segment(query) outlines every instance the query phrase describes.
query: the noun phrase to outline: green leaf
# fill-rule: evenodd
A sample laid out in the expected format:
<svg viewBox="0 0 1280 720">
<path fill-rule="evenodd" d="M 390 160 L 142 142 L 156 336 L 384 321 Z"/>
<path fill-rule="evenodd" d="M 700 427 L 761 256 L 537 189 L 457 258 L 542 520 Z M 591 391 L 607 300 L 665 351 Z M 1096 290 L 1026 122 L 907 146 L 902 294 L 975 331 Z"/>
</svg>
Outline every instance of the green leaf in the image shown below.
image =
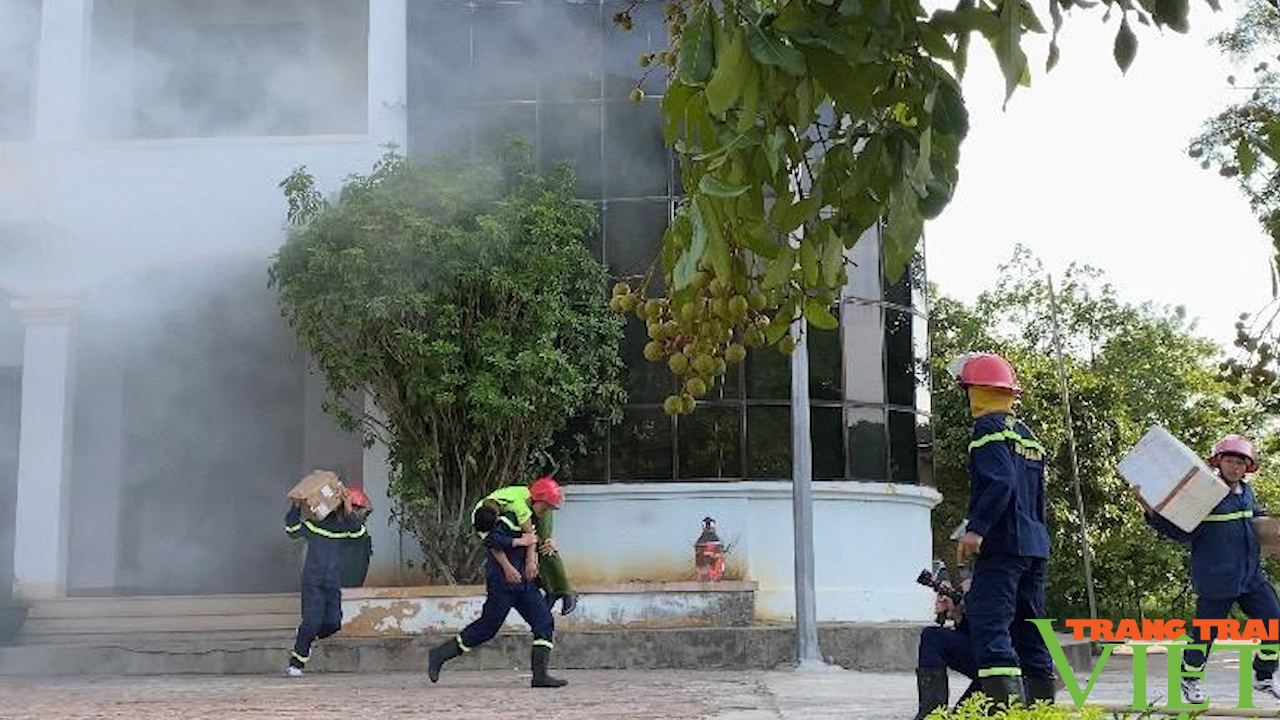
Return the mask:
<svg viewBox="0 0 1280 720">
<path fill-rule="evenodd" d="M 754 127 L 759 104 L 761 89 L 761 81 L 758 66 L 748 60 L 748 66 L 747 78 L 744 82 L 743 99 L 736 129 L 740 132 L 746 132 Z"/>
<path fill-rule="evenodd" d="M 783 164 L 783 152 L 789 137 L 789 131 L 783 126 L 779 125 L 775 127 L 773 131 L 766 139 L 764 149 L 772 173 L 776 175 Z"/>
<path fill-rule="evenodd" d="M 761 288 L 768 289 L 784 286 L 790 277 L 795 265 L 795 250 L 789 247 L 784 247 L 770 263 L 765 275 L 761 282 Z"/>
<path fill-rule="evenodd" d="M 778 35 L 753 24 L 748 27 L 747 32 L 748 46 L 752 57 L 761 64 L 777 67 L 788 74 L 798 77 L 804 76 L 806 71 L 804 55 L 799 50 L 784 43 Z"/>
<path fill-rule="evenodd" d="M 728 183 L 709 174 L 705 174 L 700 178 L 698 188 L 700 192 L 716 197 L 731 198 L 740 196 L 747 192 L 751 187 L 750 185 Z"/>
<path fill-rule="evenodd" d="M 709 6 L 705 4 L 699 6 L 686 24 L 680 40 L 677 74 L 680 81 L 687 84 L 700 86 L 706 82 L 714 66 L 714 52 L 713 43 L 714 31 Z"/>
<path fill-rule="evenodd" d="M 708 234 L 699 214 L 696 209 L 691 208 L 682 213 L 675 222 L 680 223 L 682 217 L 691 219 L 685 221 L 690 227 L 692 234 L 690 248 L 682 254 L 676 265 L 673 276 L 676 291 L 684 289 L 697 271 L 697 267 L 705 252 L 708 244 Z"/>
<path fill-rule="evenodd" d="M 837 287 L 839 282 L 839 272 L 844 266 L 844 244 L 842 240 L 833 229 L 827 227 L 822 259 L 823 284 L 831 289 Z"/>
<path fill-rule="evenodd" d="M 940 79 L 937 89 L 937 95 L 933 118 L 933 127 L 941 134 L 953 136 L 962 140 L 967 134 L 969 126 L 967 110 L 961 91 L 957 83 L 940 68 L 938 74 Z"/>
<path fill-rule="evenodd" d="M 1020 46 L 1022 27 L 1021 3 L 1017 0 L 1004 0 L 1001 9 L 998 34 L 995 39 L 994 44 L 1001 70 L 1005 78 L 1006 89 L 1005 104 L 1022 81 L 1027 69 L 1026 57 Z"/>
<path fill-rule="evenodd" d="M 1027 0 L 1019 0 L 1021 17 L 1023 26 L 1028 32 L 1043 33 L 1047 32 L 1044 27 L 1036 15 L 1032 6 Z M 1051 0 L 1051 5 L 1057 0 Z"/>
<path fill-rule="evenodd" d="M 1113 53 L 1116 63 L 1123 73 L 1130 67 L 1136 55 L 1137 49 L 1137 38 L 1125 17 L 1115 38 Z"/>
<path fill-rule="evenodd" d="M 800 243 L 799 252 L 800 262 L 805 288 L 813 288 L 819 284 L 820 274 L 818 239 L 813 237 L 804 237 Z"/>
<path fill-rule="evenodd" d="M 819 209 L 819 199 L 812 196 L 799 202 L 785 206 L 785 209 L 776 215 L 771 212 L 771 218 L 780 233 L 787 234 L 798 228 Z"/>
<path fill-rule="evenodd" d="M 796 303 L 794 299 L 789 299 L 781 306 L 771 322 L 765 329 L 766 342 L 772 345 L 788 333 L 791 324 L 794 320 L 796 309 Z"/>
<path fill-rule="evenodd" d="M 664 140 L 667 146 L 672 146 L 680 136 L 680 131 L 687 104 L 696 92 L 695 88 L 678 82 L 672 84 L 665 93 L 661 102 L 661 108 L 664 118 Z"/>
<path fill-rule="evenodd" d="M 749 70 L 751 61 L 746 49 L 741 29 L 735 28 L 727 48 L 719 59 L 714 72 L 706 88 L 709 109 L 715 115 L 722 118 L 724 114 L 738 99 L 741 95 L 749 75 Z"/>
<path fill-rule="evenodd" d="M 753 222 L 741 227 L 738 236 L 743 245 L 759 256 L 769 259 L 777 258 L 781 250 L 767 225 L 761 222 Z"/>
<path fill-rule="evenodd" d="M 716 276 L 727 283 L 731 280 L 732 274 L 728 247 L 719 218 L 712 201 L 704 197 L 695 197 L 696 212 L 694 214 L 695 225 L 699 221 L 705 226 L 707 238 L 706 259 L 713 269 Z"/>
<path fill-rule="evenodd" d="M 1252 145 L 1247 138 L 1243 137 L 1238 141 L 1235 152 L 1240 171 L 1246 179 L 1251 176 L 1256 168 L 1257 160 L 1257 155 Z"/>
<path fill-rule="evenodd" d="M 895 282 L 901 277 L 911 258 L 923 227 L 923 217 L 919 211 L 918 197 L 909 186 L 904 184 L 895 188 L 890 198 L 888 217 L 884 230 L 882 248 L 884 263 L 884 277 L 889 282 Z"/>
<path fill-rule="evenodd" d="M 1167 26 L 1179 33 L 1186 33 L 1189 29 L 1189 0 L 1156 0 L 1154 9 L 1152 13 L 1157 25 Z"/>
<path fill-rule="evenodd" d="M 804 305 L 804 315 L 809 324 L 823 330 L 834 330 L 838 328 L 838 322 L 827 306 L 815 298 L 806 298 Z"/>
<path fill-rule="evenodd" d="M 856 116 L 864 116 L 870 113 L 875 92 L 889 79 L 891 72 L 887 67 L 877 65 L 861 64 L 855 67 L 850 65 L 845 59 L 835 53 L 820 47 L 806 48 L 805 55 L 809 69 L 840 109 Z"/>
<path fill-rule="evenodd" d="M 931 167 L 932 145 L 932 128 L 927 128 L 920 134 L 917 162 L 911 173 L 911 181 L 919 193 L 924 194 L 926 185 L 933 179 L 933 173 Z"/>
</svg>

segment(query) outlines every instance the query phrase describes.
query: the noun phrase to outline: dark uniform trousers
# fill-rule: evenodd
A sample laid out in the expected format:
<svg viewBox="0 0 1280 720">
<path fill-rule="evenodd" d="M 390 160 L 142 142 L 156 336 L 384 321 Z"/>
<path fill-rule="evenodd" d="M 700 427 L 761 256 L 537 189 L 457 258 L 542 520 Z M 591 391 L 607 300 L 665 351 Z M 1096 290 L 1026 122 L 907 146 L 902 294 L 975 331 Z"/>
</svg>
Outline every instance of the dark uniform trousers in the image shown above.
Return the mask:
<svg viewBox="0 0 1280 720">
<path fill-rule="evenodd" d="M 1198 595 L 1195 619 L 1226 619 L 1237 602 L 1249 618 L 1262 620 L 1266 623 L 1273 619 L 1280 619 L 1280 603 L 1261 564 L 1259 538 L 1252 519 L 1266 515 L 1248 483 L 1242 483 L 1224 497 L 1207 517 L 1190 532 L 1182 530 L 1163 517 L 1148 512 L 1146 520 L 1153 528 L 1170 538 L 1191 547 L 1191 564 L 1193 584 Z M 1197 644 L 1205 644 L 1205 650 L 1190 649 L 1183 652 L 1183 669 L 1196 672 L 1203 669 L 1206 653 L 1215 638 L 1193 626 L 1191 630 Z M 1253 666 L 1257 679 L 1273 677 L 1280 654 L 1272 648 L 1260 648 L 1255 651 Z"/>
<path fill-rule="evenodd" d="M 947 628 L 939 626 L 932 626 L 924 629 L 920 637 L 918 664 L 919 668 L 944 668 L 956 671 L 971 679 L 977 677 L 977 664 L 973 651 L 969 634 L 965 628 Z"/>
<path fill-rule="evenodd" d="M 1236 597 L 1218 598 L 1198 597 L 1195 619 L 1225 619 L 1230 617 L 1232 606 L 1238 602 L 1242 610 L 1249 618 L 1263 620 L 1280 619 L 1280 604 L 1277 600 L 1276 593 L 1264 574 L 1259 574 L 1258 581 Z M 1196 627 L 1192 629 L 1196 644 L 1205 644 L 1205 650 L 1191 649 L 1184 651 L 1183 664 L 1185 669 L 1195 671 L 1203 670 L 1207 652 L 1211 649 L 1216 633 L 1210 634 Z M 1270 678 L 1274 675 L 1278 662 L 1278 655 L 1273 648 L 1264 650 L 1260 647 L 1254 652 L 1253 665 L 1255 676 L 1260 679 Z"/>
<path fill-rule="evenodd" d="M 303 584 L 301 590 L 301 606 L 302 620 L 298 629 L 294 649 L 294 664 L 300 666 L 309 659 L 311 645 L 316 640 L 326 638 L 338 632 L 342 625 L 341 591 L 338 586 L 328 587 L 317 584 Z"/>
<path fill-rule="evenodd" d="M 486 598 L 480 617 L 463 629 L 456 639 L 460 648 L 466 653 L 494 637 L 500 629 L 511 609 L 515 609 L 531 628 L 535 646 L 541 645 L 551 648 L 554 631 L 554 620 L 537 586 L 531 582 L 523 582 L 515 586 L 502 582 L 495 583 L 491 578 L 486 584 Z"/>
<path fill-rule="evenodd" d="M 981 676 L 1004 674 L 1019 674 L 1009 670 L 1018 667 L 1024 674 L 1050 678 L 1055 674 L 1052 659 L 1038 628 L 1027 620 L 1044 618 L 1046 609 L 1045 584 L 1047 559 L 1007 555 L 981 555 L 975 564 L 972 585 L 966 596 L 966 618 L 972 643 L 972 650 Z"/>
</svg>

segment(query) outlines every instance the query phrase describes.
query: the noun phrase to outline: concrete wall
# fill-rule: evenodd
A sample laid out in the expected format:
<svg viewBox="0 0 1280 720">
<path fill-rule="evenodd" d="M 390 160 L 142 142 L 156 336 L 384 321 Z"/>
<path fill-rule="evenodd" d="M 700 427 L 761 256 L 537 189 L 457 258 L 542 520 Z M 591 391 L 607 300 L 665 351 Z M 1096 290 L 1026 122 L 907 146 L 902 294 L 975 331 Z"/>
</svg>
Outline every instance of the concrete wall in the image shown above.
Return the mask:
<svg viewBox="0 0 1280 720">
<path fill-rule="evenodd" d="M 709 515 L 716 520 L 719 536 L 727 548 L 726 577 L 757 581 L 756 615 L 761 621 L 794 619 L 791 484 L 783 482 L 568 485 L 566 504 L 556 517 L 557 543 L 576 582 L 611 582 L 680 580 L 694 577 L 693 545 L 701 530 L 701 518 Z M 823 621 L 921 621 L 931 619 L 933 595 L 913 582 L 919 571 L 931 566 L 930 510 L 941 500 L 936 491 L 928 487 L 860 482 L 824 482 L 815 484 L 815 535 L 818 620 Z"/>
</svg>

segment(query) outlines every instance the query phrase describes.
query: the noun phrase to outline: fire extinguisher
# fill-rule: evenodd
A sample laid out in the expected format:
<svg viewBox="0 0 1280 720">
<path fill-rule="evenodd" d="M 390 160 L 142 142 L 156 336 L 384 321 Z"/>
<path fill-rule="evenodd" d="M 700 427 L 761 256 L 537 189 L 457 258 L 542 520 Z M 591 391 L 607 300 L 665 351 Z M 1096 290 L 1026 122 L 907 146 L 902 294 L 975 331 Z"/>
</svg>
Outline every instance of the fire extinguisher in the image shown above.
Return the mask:
<svg viewBox="0 0 1280 720">
<path fill-rule="evenodd" d="M 699 581 L 718 581 L 723 578 L 724 570 L 724 549 L 714 527 L 714 519 L 706 516 L 703 520 L 703 529 L 694 546 L 697 577 Z"/>
</svg>

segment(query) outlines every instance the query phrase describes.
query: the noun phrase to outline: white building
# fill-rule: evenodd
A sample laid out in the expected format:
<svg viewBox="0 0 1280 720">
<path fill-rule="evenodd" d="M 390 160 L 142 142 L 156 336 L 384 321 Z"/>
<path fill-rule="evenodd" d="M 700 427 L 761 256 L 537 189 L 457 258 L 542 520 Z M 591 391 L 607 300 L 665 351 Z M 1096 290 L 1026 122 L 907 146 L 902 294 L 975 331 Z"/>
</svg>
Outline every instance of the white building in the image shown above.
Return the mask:
<svg viewBox="0 0 1280 720">
<path fill-rule="evenodd" d="M 282 591 L 295 586 L 296 551 L 279 535 L 284 489 L 311 467 L 330 467 L 368 490 L 380 509 L 374 581 L 406 581 L 412 541 L 387 528 L 385 456 L 342 434 L 319 409 L 324 388 L 311 376 L 266 284 L 268 259 L 283 239 L 284 204 L 276 183 L 303 163 L 331 190 L 349 173 L 366 171 L 390 141 L 418 156 L 440 150 L 483 153 L 515 130 L 533 141 L 540 164 L 570 159 L 578 169 L 580 196 L 599 208 L 602 231 L 591 247 L 617 273 L 651 257 L 680 188 L 658 128 L 659 75 L 642 80 L 651 99 L 636 107 L 625 96 L 643 74 L 634 59 L 663 40 L 658 3 L 637 14 L 635 32 L 624 35 L 609 20 L 629 2 L 556 0 L 0 0 L 0 581 L 12 575 L 27 596 Z M 788 414 L 786 361 L 761 352 L 722 396 L 690 418 L 667 419 L 657 407 L 669 378 L 641 362 L 631 362 L 627 416 L 577 474 L 557 530 L 578 582 L 679 579 L 692 571 L 692 545 L 704 514 L 716 517 L 733 572 L 758 581 L 757 614 L 772 619 L 791 615 Z M 856 265 L 841 305 L 842 330 L 811 337 L 819 617 L 825 620 L 924 619 L 930 599 L 912 580 L 930 562 L 931 446 L 922 265 L 897 284 L 883 283 L 873 234 L 853 250 Z M 629 360 L 638 358 L 642 340 L 632 327 L 626 345 Z"/>
</svg>

